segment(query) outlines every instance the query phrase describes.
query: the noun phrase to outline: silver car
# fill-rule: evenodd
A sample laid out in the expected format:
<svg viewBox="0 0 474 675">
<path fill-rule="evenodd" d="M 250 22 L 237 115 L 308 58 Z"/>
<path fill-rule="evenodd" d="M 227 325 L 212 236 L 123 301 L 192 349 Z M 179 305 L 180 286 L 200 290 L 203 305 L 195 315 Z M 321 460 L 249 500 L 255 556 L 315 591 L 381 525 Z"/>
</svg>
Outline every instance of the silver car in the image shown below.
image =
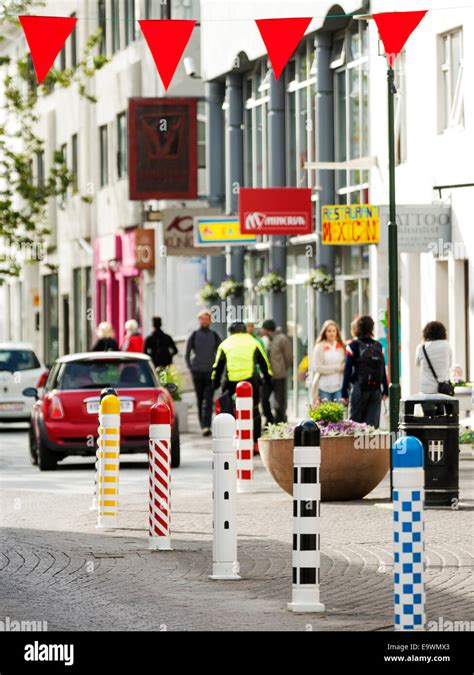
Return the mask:
<svg viewBox="0 0 474 675">
<path fill-rule="evenodd" d="M 40 362 L 33 350 L 32 345 L 27 343 L 0 343 L 0 422 L 30 421 L 31 412 L 34 401 L 30 398 L 23 396 L 22 391 L 27 387 L 37 387 L 40 376 L 44 374 L 46 369 Z"/>
</svg>

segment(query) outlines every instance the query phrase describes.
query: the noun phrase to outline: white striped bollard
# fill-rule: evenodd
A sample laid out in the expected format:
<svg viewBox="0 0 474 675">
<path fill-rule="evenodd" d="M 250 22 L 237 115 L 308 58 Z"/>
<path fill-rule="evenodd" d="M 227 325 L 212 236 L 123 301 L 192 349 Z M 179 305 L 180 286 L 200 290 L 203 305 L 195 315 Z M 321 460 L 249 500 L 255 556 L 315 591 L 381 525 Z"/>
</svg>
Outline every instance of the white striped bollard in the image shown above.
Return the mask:
<svg viewBox="0 0 474 675">
<path fill-rule="evenodd" d="M 239 572 L 239 564 L 237 560 L 236 513 L 236 456 L 234 442 L 236 421 L 232 415 L 225 413 L 220 413 L 214 419 L 212 427 L 213 435 L 213 563 L 212 575 L 208 578 L 215 580 L 226 579 L 240 579 Z"/>
<path fill-rule="evenodd" d="M 253 491 L 253 450 L 254 446 L 253 435 L 253 392 L 252 383 L 245 381 L 237 383 L 235 404 L 236 412 L 236 434 L 235 439 L 237 455 L 237 492 L 249 492 Z"/>
<path fill-rule="evenodd" d="M 120 442 L 120 402 L 117 396 L 110 394 L 104 397 L 100 403 L 100 414 L 101 424 L 100 431 L 102 442 L 99 450 L 98 477 L 98 528 L 115 528 L 117 524 L 119 491 Z"/>
<path fill-rule="evenodd" d="M 100 408 L 99 404 L 98 423 L 98 430 L 97 447 L 95 455 L 94 485 L 93 500 L 90 509 L 92 511 L 98 511 L 98 483 L 99 461 L 99 456 L 103 443 L 102 426 Z M 100 398 L 101 402 L 105 396 L 110 394 L 118 397 L 117 391 L 112 388 L 105 388 L 101 391 Z"/>
<path fill-rule="evenodd" d="M 286 607 L 293 612 L 323 612 L 326 608 L 320 601 L 319 593 L 320 575 L 320 465 L 321 461 L 320 444 L 320 432 L 316 423 L 311 420 L 305 420 L 296 426 L 294 433 L 294 474 L 293 497 L 293 573 L 292 600 Z"/>
<path fill-rule="evenodd" d="M 159 403 L 152 406 L 150 410 L 149 445 L 149 549 L 156 550 L 171 550 L 171 490 L 170 485 L 171 475 L 171 415 L 169 407 L 164 403 Z"/>
<path fill-rule="evenodd" d="M 417 438 L 406 435 L 395 442 L 392 449 L 393 483 L 394 551 L 394 617 L 395 631 L 424 630 L 425 620 L 424 558 L 424 520 L 423 516 L 424 500 L 424 450 L 422 442 Z"/>
</svg>

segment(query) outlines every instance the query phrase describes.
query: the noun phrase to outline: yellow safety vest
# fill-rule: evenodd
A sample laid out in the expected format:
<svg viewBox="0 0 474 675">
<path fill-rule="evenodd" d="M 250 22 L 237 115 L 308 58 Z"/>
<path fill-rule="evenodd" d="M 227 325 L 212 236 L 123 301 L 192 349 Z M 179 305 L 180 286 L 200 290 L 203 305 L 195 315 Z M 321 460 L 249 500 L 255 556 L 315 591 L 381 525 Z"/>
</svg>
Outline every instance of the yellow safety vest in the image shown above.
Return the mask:
<svg viewBox="0 0 474 675">
<path fill-rule="evenodd" d="M 237 333 L 225 339 L 219 346 L 216 355 L 214 366 L 215 369 L 221 356 L 221 352 L 224 352 L 226 358 L 227 376 L 230 381 L 239 381 L 248 379 L 252 377 L 256 371 L 255 356 L 255 351 L 258 349 L 263 356 L 267 364 L 270 376 L 272 372 L 266 353 L 257 340 L 251 335 L 247 333 Z"/>
</svg>

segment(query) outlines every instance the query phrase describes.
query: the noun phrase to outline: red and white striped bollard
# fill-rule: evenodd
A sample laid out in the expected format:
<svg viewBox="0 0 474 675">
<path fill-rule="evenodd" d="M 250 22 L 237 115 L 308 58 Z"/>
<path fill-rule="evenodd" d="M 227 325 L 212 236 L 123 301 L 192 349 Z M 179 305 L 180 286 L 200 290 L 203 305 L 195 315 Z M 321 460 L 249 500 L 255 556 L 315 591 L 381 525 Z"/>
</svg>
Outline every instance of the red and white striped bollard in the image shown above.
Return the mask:
<svg viewBox="0 0 474 675">
<path fill-rule="evenodd" d="M 236 433 L 235 442 L 237 454 L 237 493 L 250 492 L 254 491 L 253 484 L 253 472 L 254 468 L 253 459 L 254 440 L 253 439 L 253 391 L 252 384 L 247 381 L 237 383 L 235 405 L 236 413 Z"/>
<path fill-rule="evenodd" d="M 149 445 L 149 550 L 171 550 L 171 531 L 170 527 L 171 515 L 170 501 L 171 495 L 170 481 L 171 449 L 171 413 L 169 407 L 164 403 L 157 403 L 150 408 Z"/>
</svg>

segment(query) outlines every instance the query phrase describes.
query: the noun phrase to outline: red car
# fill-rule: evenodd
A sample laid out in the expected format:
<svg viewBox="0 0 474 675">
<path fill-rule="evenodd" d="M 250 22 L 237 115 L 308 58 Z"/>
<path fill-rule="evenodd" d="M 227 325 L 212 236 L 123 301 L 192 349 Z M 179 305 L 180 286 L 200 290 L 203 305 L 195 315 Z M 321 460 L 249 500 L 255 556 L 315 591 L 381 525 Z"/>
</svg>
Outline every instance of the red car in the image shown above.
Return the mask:
<svg viewBox="0 0 474 675">
<path fill-rule="evenodd" d="M 179 466 L 180 454 L 179 424 L 170 390 L 160 385 L 150 357 L 136 353 L 112 352 L 89 352 L 60 357 L 54 363 L 49 373 L 43 389 L 27 388 L 22 393 L 27 396 L 34 396 L 36 400 L 32 410 L 29 436 L 31 460 L 42 471 L 55 470 L 58 461 L 69 455 L 94 456 L 97 445 L 99 404 L 101 391 L 105 388 L 113 387 L 119 395 L 121 407 L 121 453 L 148 453 L 149 418 L 151 405 L 162 401 L 170 407 L 172 420 L 171 453 L 171 467 Z"/>
</svg>

